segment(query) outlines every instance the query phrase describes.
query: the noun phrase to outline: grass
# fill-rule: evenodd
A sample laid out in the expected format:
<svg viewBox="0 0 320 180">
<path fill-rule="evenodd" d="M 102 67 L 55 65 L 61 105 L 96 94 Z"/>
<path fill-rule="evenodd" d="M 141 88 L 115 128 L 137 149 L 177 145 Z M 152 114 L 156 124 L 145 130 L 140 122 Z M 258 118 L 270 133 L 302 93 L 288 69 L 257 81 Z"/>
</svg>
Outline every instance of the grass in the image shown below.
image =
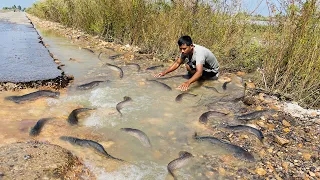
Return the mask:
<svg viewBox="0 0 320 180">
<path fill-rule="evenodd" d="M 178 54 L 177 39 L 182 35 L 190 35 L 195 43 L 209 48 L 217 56 L 222 67 L 229 69 L 243 70 L 251 72 L 259 68 L 260 72 L 264 74 L 265 78 L 257 77 L 256 82 L 267 90 L 280 92 L 288 94 L 301 104 L 308 107 L 320 107 L 320 80 L 319 21 L 319 8 L 315 0 L 304 2 L 295 2 L 297 6 L 291 5 L 286 8 L 288 13 L 284 16 L 275 16 L 269 25 L 261 25 L 248 22 L 253 18 L 242 13 L 236 13 L 237 6 L 230 6 L 227 11 L 217 0 L 214 5 L 200 3 L 197 6 L 178 2 L 174 5 L 169 2 L 161 0 L 153 1 L 139 0 L 47 0 L 36 3 L 27 11 L 41 18 L 61 23 L 67 26 L 81 29 L 94 35 L 99 35 L 102 39 L 122 44 L 128 44 L 139 46 L 143 52 L 155 54 L 164 60 L 175 58 Z"/>
</svg>

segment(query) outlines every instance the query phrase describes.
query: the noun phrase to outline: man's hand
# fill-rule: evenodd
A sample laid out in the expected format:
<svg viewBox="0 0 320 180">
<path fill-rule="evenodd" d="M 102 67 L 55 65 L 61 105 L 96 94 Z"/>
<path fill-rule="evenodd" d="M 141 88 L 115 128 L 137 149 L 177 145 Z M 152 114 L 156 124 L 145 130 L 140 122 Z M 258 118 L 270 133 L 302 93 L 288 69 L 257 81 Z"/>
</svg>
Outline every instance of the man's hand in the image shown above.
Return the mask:
<svg viewBox="0 0 320 180">
<path fill-rule="evenodd" d="M 190 83 L 188 82 L 184 82 L 184 83 L 177 87 L 177 89 L 182 90 L 180 91 L 184 91 L 188 90 L 188 89 L 190 85 Z"/>
<path fill-rule="evenodd" d="M 155 78 L 158 78 L 163 76 L 167 73 L 163 72 L 161 72 L 159 73 L 154 75 Z"/>
</svg>

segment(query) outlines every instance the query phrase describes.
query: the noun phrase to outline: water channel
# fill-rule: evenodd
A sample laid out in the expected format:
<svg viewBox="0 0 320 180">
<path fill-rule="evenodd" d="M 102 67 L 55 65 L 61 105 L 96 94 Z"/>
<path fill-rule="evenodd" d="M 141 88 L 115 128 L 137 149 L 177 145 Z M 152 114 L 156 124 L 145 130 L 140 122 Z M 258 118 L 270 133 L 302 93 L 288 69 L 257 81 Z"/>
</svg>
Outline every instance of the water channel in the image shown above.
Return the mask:
<svg viewBox="0 0 320 180">
<path fill-rule="evenodd" d="M 176 102 L 174 98 L 182 92 L 174 89 L 186 80 L 180 77 L 160 80 L 173 88 L 171 92 L 146 79 L 153 79 L 153 74 L 159 72 L 170 65 L 164 63 L 165 67 L 152 71 L 146 71 L 147 64 L 156 63 L 147 60 L 141 65 L 142 69 L 139 73 L 134 67 L 125 65 L 121 59 L 112 60 L 107 57 L 120 53 L 112 51 L 103 55 L 100 61 L 98 57 L 98 52 L 93 53 L 81 48 L 69 39 L 60 36 L 51 31 L 40 30 L 40 33 L 50 52 L 65 65 L 61 69 L 67 74 L 73 75 L 75 79 L 69 87 L 60 91 L 61 95 L 58 99 L 49 98 L 18 104 L 5 100 L 5 97 L 13 95 L 21 95 L 36 91 L 36 89 L 26 89 L 16 92 L 0 92 L 0 114 L 2 118 L 0 129 L 0 143 L 7 144 L 19 141 L 27 141 L 33 139 L 29 135 L 29 130 L 39 119 L 49 117 L 55 118 L 45 125 L 40 134 L 35 140 L 53 143 L 62 146 L 81 158 L 98 179 L 171 179 L 167 169 L 168 162 L 179 157 L 179 151 L 187 151 L 194 155 L 193 160 L 187 165 L 175 172 L 180 179 L 208 179 L 205 175 L 211 168 L 204 165 L 207 160 L 205 156 L 221 156 L 227 153 L 221 148 L 214 147 L 209 143 L 204 143 L 193 140 L 193 136 L 195 132 L 201 135 L 210 135 L 211 131 L 198 121 L 200 115 L 209 110 L 203 105 L 212 102 L 216 102 L 227 94 L 239 94 L 244 90 L 239 78 L 234 75 L 227 77 L 222 77 L 216 81 L 209 81 L 202 84 L 196 83 L 190 88 L 189 92 L 198 95 L 194 97 L 184 97 L 181 102 Z M 104 146 L 107 152 L 113 156 L 125 160 L 125 162 L 119 162 L 103 157 L 92 150 L 75 146 L 60 140 L 59 136 L 70 136 L 97 141 Z M 138 139 L 120 130 L 120 128 L 136 128 L 147 134 L 152 144 L 151 148 L 144 147 Z M 81 107 L 98 108 L 95 110 L 81 113 L 79 125 L 71 126 L 66 121 L 69 114 L 72 110 Z M 76 86 L 96 80 L 110 80 L 110 83 L 102 83 L 93 89 L 87 90 L 77 90 Z M 132 98 L 132 102 L 125 105 L 121 111 L 122 117 L 116 110 L 116 104 L 123 100 L 124 95 Z M 124 77 L 120 80 L 119 73 L 103 65 L 107 62 L 122 67 L 124 72 Z M 233 103 L 227 107 L 222 107 L 221 111 L 229 113 L 228 119 L 232 119 L 233 113 L 228 110 Z M 221 88 L 226 79 L 231 80 L 226 91 Z M 243 167 L 247 162 L 235 159 L 233 163 Z M 215 87 L 220 93 L 204 88 L 204 85 Z M 172 75 L 185 74 L 185 69 L 181 69 Z M 76 59 L 70 62 L 70 58 Z"/>
</svg>

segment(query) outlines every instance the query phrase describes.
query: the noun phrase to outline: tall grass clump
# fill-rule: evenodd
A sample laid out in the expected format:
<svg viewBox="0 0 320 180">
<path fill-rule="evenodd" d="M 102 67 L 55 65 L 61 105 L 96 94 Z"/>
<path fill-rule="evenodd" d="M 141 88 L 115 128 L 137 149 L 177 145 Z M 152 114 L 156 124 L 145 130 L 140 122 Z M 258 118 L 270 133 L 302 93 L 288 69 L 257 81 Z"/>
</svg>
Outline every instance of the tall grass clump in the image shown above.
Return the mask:
<svg viewBox="0 0 320 180">
<path fill-rule="evenodd" d="M 229 10 L 222 11 L 219 7 L 219 3 L 214 0 L 215 4 L 203 3 L 199 3 L 195 4 L 177 0 L 174 4 L 169 1 L 161 0 L 93 0 L 45 0 L 47 1 L 38 2 L 33 5 L 28 12 L 42 18 L 61 23 L 68 26 L 82 29 L 90 33 L 102 36 L 105 40 L 125 44 L 137 45 L 144 51 L 150 53 L 154 53 L 165 58 L 169 58 L 177 54 L 177 39 L 182 35 L 188 34 L 193 38 L 194 42 L 209 47 L 217 56 L 225 57 L 229 55 L 229 50 L 237 48 L 240 52 L 239 48 L 246 49 L 241 41 L 245 25 L 245 21 L 244 17 L 238 16 L 232 11 L 232 6 Z"/>
<path fill-rule="evenodd" d="M 287 7 L 282 7 L 287 11 L 269 19 L 269 24 L 259 24 L 251 21 L 252 16 L 239 11 L 239 0 L 224 1 L 214 0 L 209 1 L 193 0 L 71 0 L 45 0 L 34 4 L 27 12 L 44 19 L 58 22 L 70 27 L 81 29 L 93 35 L 99 35 L 103 40 L 124 44 L 139 46 L 142 52 L 153 53 L 162 59 L 167 59 L 176 57 L 178 53 L 177 40 L 181 35 L 190 35 L 193 39 L 194 43 L 202 45 L 210 49 L 218 58 L 221 65 L 226 69 L 253 71 L 259 68 L 263 76 L 256 78 L 257 82 L 268 91 L 276 91 L 287 94 L 306 106 L 320 106 L 320 88 L 319 31 L 319 7 L 315 0 L 306 1 L 290 0 L 282 0 Z"/>
<path fill-rule="evenodd" d="M 320 107 L 320 24 L 320 14 L 315 0 L 311 0 L 300 4 L 300 7 L 292 5 L 288 7 L 287 15 L 276 19 L 277 24 L 273 29 L 268 31 L 268 35 L 269 35 L 266 48 L 268 52 L 265 56 L 264 65 L 265 79 L 260 81 L 267 88 L 272 91 L 277 91 L 287 94 L 305 106 L 313 107 L 312 106 Z"/>
</svg>

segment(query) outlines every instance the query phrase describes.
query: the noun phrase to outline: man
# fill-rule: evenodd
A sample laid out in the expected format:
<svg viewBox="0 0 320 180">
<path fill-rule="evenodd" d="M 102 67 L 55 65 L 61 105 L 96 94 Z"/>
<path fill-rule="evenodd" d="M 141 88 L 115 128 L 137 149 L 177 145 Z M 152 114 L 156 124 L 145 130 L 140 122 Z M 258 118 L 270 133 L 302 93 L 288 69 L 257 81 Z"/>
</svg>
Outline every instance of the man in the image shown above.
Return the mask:
<svg viewBox="0 0 320 180">
<path fill-rule="evenodd" d="M 181 91 L 185 91 L 189 89 L 190 84 L 196 81 L 201 78 L 204 79 L 217 79 L 219 74 L 219 64 L 216 58 L 212 52 L 208 49 L 204 47 L 199 45 L 193 44 L 190 36 L 183 36 L 179 38 L 178 43 L 181 53 L 177 60 L 166 70 L 155 75 L 154 77 L 160 77 L 165 75 L 175 70 L 182 64 L 186 64 L 186 68 L 188 72 L 190 79 L 179 86 L 178 87 Z"/>
</svg>

